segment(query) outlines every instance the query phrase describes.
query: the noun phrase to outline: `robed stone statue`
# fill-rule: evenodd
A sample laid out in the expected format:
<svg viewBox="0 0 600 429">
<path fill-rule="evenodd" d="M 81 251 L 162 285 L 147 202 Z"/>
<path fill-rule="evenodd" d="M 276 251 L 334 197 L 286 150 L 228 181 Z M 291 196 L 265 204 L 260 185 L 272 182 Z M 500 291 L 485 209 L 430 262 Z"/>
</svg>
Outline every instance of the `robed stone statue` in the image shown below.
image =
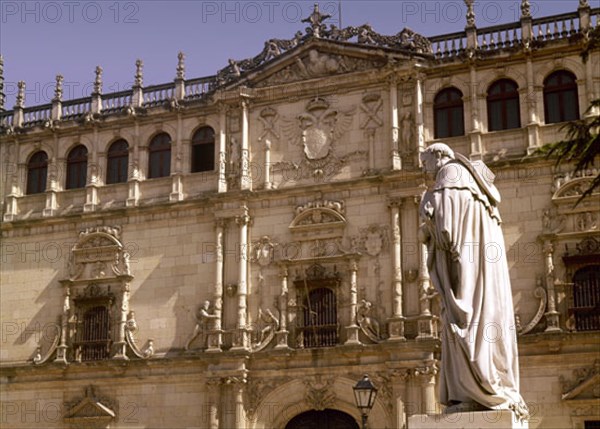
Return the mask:
<svg viewBox="0 0 600 429">
<path fill-rule="evenodd" d="M 434 143 L 421 154 L 424 171 L 435 178 L 435 184 L 424 194 L 420 206 L 420 216 L 424 222 L 419 231 L 420 238 L 428 247 L 428 267 L 431 280 L 441 299 L 442 339 L 442 350 L 440 374 L 440 403 L 447 405 L 446 413 L 491 409 L 511 409 L 521 420 L 528 416 L 527 407 L 519 392 L 519 372 L 515 322 L 509 274 L 498 206 L 501 197 L 493 183 L 494 176 L 482 161 L 471 162 L 442 143 Z"/>
</svg>

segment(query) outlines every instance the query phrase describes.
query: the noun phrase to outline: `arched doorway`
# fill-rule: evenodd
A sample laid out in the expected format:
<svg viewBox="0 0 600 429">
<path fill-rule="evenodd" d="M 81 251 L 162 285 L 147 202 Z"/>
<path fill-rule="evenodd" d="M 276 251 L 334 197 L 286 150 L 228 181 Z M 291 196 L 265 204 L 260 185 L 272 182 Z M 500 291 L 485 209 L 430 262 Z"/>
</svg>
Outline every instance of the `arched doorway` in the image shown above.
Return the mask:
<svg viewBox="0 0 600 429">
<path fill-rule="evenodd" d="M 291 420 L 286 426 L 285 429 L 360 429 L 354 418 L 348 414 L 340 411 L 330 409 L 326 409 L 322 411 L 311 410 L 298 415 Z"/>
</svg>

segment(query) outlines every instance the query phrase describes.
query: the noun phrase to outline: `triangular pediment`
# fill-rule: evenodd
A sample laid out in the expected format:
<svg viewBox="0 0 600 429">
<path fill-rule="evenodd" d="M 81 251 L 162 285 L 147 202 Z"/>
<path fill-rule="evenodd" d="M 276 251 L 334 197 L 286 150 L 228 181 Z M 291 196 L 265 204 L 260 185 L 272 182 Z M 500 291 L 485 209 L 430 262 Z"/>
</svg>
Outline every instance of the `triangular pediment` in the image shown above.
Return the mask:
<svg viewBox="0 0 600 429">
<path fill-rule="evenodd" d="M 578 369 L 573 372 L 575 380 L 569 381 L 561 377 L 561 381 L 563 385 L 562 399 L 566 401 L 576 400 L 576 401 L 592 399 L 598 401 L 600 397 L 600 360 L 596 360 L 592 367 Z"/>
<path fill-rule="evenodd" d="M 116 412 L 112 409 L 112 405 L 107 400 L 96 398 L 94 386 L 88 386 L 85 393 L 85 397 L 78 401 L 70 407 L 64 418 L 64 420 L 72 425 L 83 425 L 91 427 L 105 427 L 106 424 L 116 418 Z"/>
<path fill-rule="evenodd" d="M 263 50 L 253 57 L 241 60 L 229 59 L 229 65 L 218 71 L 216 78 L 216 87 L 230 88 L 242 85 L 252 87 L 268 86 L 348 73 L 375 68 L 382 67 L 392 58 L 395 62 L 402 58 L 433 58 L 432 44 L 429 39 L 407 28 L 403 29 L 394 35 L 384 35 L 377 33 L 369 24 L 339 28 L 332 24 L 328 25 L 324 22 L 332 16 L 320 12 L 316 3 L 313 13 L 302 21 L 310 25 L 303 31 L 297 31 L 292 39 L 272 39 L 265 42 Z"/>
<path fill-rule="evenodd" d="M 387 56 L 381 55 L 381 51 L 374 53 L 372 48 L 355 46 L 345 43 L 319 40 L 315 40 L 287 52 L 271 62 L 243 76 L 236 84 L 245 85 L 251 87 L 261 87 L 285 84 L 335 76 L 369 70 L 376 70 L 385 66 L 389 61 Z"/>
</svg>

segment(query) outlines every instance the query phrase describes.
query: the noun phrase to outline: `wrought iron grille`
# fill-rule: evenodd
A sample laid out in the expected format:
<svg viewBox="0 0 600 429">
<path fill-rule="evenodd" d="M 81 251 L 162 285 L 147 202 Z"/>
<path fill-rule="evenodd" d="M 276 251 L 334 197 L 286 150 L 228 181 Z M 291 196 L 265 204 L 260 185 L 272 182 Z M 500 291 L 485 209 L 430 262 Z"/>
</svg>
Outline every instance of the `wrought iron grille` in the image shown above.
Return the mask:
<svg viewBox="0 0 600 429">
<path fill-rule="evenodd" d="M 83 322 L 77 333 L 77 339 L 75 347 L 79 352 L 82 361 L 90 361 L 108 359 L 110 356 L 111 343 L 110 326 L 110 316 L 109 309 L 104 306 L 97 306 L 91 308 L 84 313 L 83 318 Z"/>
<path fill-rule="evenodd" d="M 338 341 L 337 300 L 334 291 L 328 288 L 318 288 L 310 291 L 303 301 L 302 318 L 300 325 L 298 328 L 302 336 L 303 345 L 305 348 L 328 347 L 336 345 Z"/>
<path fill-rule="evenodd" d="M 572 304 L 569 310 L 570 314 L 574 316 L 575 322 L 575 329 L 578 331 L 587 331 L 600 330 L 600 265 L 594 265 L 579 269 L 573 277 Z"/>
</svg>

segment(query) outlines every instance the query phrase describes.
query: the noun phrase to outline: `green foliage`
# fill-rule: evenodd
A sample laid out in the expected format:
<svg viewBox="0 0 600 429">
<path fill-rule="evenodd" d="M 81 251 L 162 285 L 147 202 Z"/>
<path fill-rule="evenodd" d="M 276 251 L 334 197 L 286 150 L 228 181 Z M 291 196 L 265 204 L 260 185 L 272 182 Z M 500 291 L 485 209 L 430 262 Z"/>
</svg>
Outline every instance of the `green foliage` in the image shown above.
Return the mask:
<svg viewBox="0 0 600 429">
<path fill-rule="evenodd" d="M 600 115 L 589 116 L 592 111 L 600 111 L 600 98 L 592 101 L 583 119 L 574 120 L 566 123 L 560 129 L 566 132 L 566 139 L 558 142 L 546 145 L 539 149 L 536 153 L 544 155 L 547 157 L 557 157 L 556 165 L 563 163 L 575 162 L 575 171 L 578 172 L 585 170 L 593 165 L 596 158 L 600 156 L 600 140 L 599 136 L 600 128 Z M 584 193 L 577 202 L 577 205 L 584 198 L 592 194 L 593 190 L 600 187 L 600 173 L 593 180 L 591 185 Z"/>
</svg>

